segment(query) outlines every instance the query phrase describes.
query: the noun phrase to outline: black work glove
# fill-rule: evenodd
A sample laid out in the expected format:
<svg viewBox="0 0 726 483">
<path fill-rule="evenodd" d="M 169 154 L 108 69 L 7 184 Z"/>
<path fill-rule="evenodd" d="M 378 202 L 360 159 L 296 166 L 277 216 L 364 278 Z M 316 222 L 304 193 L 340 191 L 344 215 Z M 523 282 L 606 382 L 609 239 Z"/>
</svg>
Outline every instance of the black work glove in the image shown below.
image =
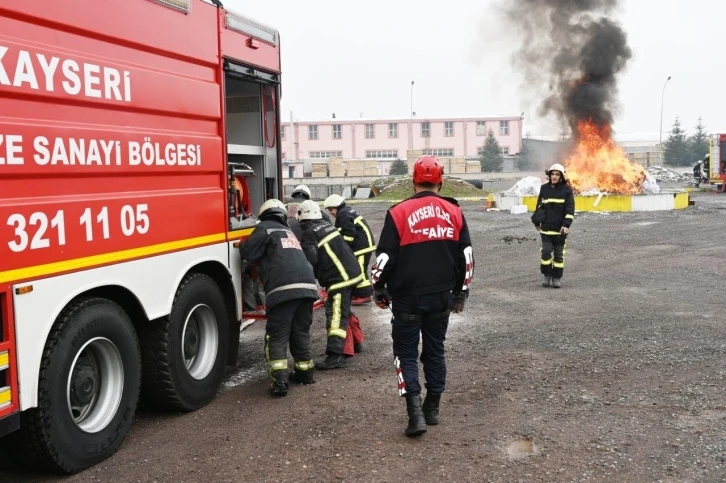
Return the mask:
<svg viewBox="0 0 726 483">
<path fill-rule="evenodd" d="M 452 312 L 457 314 L 463 312 L 466 301 L 468 297 L 468 291 L 463 291 L 458 293 L 453 296 L 451 311 Z"/>
<path fill-rule="evenodd" d="M 377 306 L 382 309 L 387 309 L 390 304 L 390 296 L 386 288 L 375 288 L 374 297 L 374 301 Z"/>
</svg>

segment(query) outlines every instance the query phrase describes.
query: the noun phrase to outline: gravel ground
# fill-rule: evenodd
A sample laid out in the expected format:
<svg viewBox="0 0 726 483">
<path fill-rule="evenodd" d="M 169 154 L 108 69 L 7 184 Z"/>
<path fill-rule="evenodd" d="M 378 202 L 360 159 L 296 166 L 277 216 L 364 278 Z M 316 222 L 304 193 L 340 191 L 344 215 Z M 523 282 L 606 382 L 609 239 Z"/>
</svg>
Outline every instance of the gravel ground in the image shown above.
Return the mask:
<svg viewBox="0 0 726 483">
<path fill-rule="evenodd" d="M 675 213 L 579 214 L 568 241 L 563 289 L 541 289 L 538 272 L 539 242 L 527 216 L 482 212 L 477 202 L 463 205 L 474 241 L 477 266 L 473 291 L 463 314 L 452 316 L 448 338 L 449 387 L 442 400 L 442 423 L 414 441 L 403 436 L 406 417 L 404 401 L 397 397 L 390 345 L 390 315 L 372 306 L 357 309 L 368 338 L 365 353 L 355 356 L 349 369 L 318 374 L 317 385 L 293 388 L 286 399 L 269 398 L 262 360 L 264 323 L 256 323 L 242 333 L 238 370 L 232 371 L 217 399 L 204 409 L 190 414 L 163 414 L 141 407 L 130 435 L 116 456 L 66 481 L 440 481 L 726 481 L 726 409 L 724 385 L 726 334 L 723 306 L 726 223 L 726 195 L 694 194 L 695 206 Z M 0 471 L 0 481 L 47 481 L 52 479 L 23 469 Z M 358 207 L 378 233 L 386 205 L 368 204 Z M 315 354 L 322 354 L 324 345 L 324 313 L 317 311 L 313 328 Z"/>
</svg>

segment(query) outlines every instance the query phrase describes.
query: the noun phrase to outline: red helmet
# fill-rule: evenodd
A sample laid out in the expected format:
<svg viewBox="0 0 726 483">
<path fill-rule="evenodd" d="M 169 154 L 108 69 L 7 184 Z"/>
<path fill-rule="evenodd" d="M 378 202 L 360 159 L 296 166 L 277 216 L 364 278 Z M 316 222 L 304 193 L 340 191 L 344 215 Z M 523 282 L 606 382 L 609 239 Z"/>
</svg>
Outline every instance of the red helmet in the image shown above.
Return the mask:
<svg viewBox="0 0 726 483">
<path fill-rule="evenodd" d="M 436 185 L 442 182 L 444 170 L 437 157 L 430 155 L 426 155 L 418 158 L 415 163 L 413 171 L 413 182 L 418 184 L 425 183 L 430 183 Z"/>
</svg>

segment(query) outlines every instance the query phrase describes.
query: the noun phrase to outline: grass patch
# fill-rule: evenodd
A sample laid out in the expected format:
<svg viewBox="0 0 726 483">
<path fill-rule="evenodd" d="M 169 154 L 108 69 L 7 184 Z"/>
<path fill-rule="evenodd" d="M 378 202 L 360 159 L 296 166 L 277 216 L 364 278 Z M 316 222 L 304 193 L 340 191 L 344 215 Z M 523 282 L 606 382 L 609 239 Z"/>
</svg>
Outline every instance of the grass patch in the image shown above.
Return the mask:
<svg viewBox="0 0 726 483">
<path fill-rule="evenodd" d="M 402 200 L 408 198 L 413 195 L 412 177 L 408 175 L 391 176 L 374 180 L 371 185 L 381 190 L 379 195 L 374 199 L 385 200 Z M 480 197 L 485 196 L 487 192 L 477 188 L 473 185 L 463 180 L 451 178 L 444 176 L 443 187 L 440 193 L 441 196 L 457 198 L 468 197 Z"/>
</svg>

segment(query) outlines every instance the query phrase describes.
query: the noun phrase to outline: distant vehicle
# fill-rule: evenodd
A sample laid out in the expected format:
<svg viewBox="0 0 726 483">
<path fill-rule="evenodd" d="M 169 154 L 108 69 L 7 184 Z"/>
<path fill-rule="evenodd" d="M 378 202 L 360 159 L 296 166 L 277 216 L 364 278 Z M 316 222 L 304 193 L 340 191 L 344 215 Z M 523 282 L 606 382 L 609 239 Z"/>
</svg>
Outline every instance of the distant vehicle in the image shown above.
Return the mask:
<svg viewBox="0 0 726 483">
<path fill-rule="evenodd" d="M 726 192 L 726 134 L 712 134 L 709 138 L 709 152 L 704 160 L 704 168 L 708 178 L 707 182 L 715 187 L 719 192 Z"/>
</svg>

